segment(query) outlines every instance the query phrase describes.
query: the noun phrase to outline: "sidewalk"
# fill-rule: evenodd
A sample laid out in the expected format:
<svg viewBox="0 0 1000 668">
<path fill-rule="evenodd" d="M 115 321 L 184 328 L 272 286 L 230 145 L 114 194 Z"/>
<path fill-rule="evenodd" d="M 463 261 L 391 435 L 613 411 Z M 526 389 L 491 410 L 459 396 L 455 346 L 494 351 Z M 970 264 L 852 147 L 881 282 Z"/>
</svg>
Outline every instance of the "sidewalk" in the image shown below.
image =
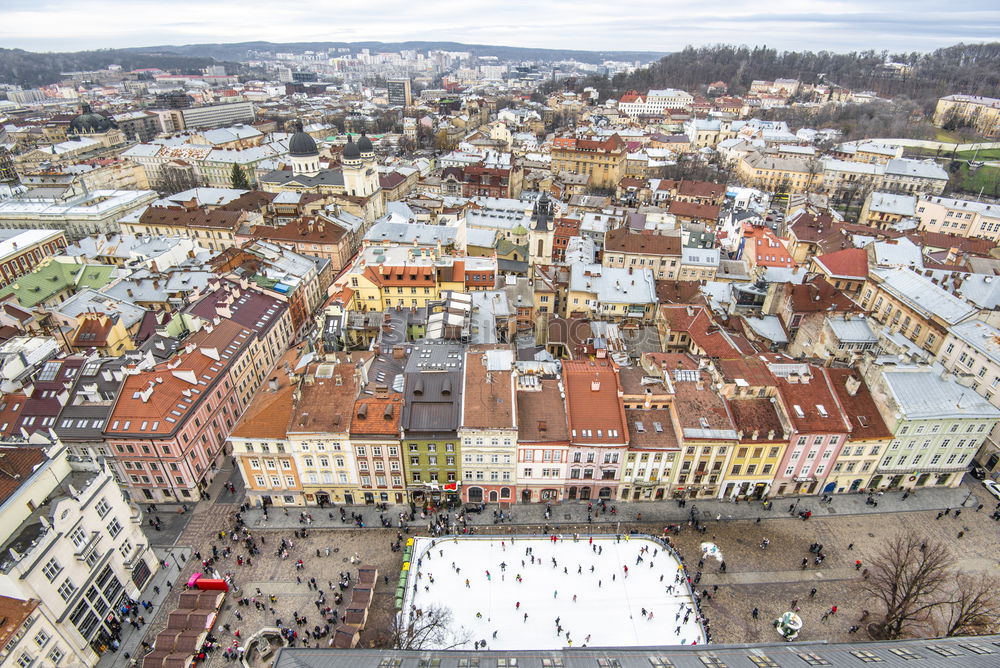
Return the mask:
<svg viewBox="0 0 1000 668">
<path fill-rule="evenodd" d="M 183 565 L 193 552 L 184 547 L 166 548 L 153 548 L 156 556 L 161 561 L 165 560 L 170 564 L 160 569 L 150 581 L 140 596 L 140 600 L 148 600 L 154 605 L 153 609 L 145 615 L 147 619 L 147 625 L 137 629 L 126 623 L 121 631 L 121 645 L 117 651 L 104 653 L 96 665 L 96 668 L 111 668 L 115 666 L 126 666 L 125 653 L 129 653 L 133 657 L 137 657 L 141 650 L 141 642 L 144 638 L 153 645 L 153 637 L 145 638 L 149 628 L 148 622 L 152 620 L 171 591 L 167 584 L 176 580 L 179 572 L 177 564 L 174 563 L 174 558 L 180 560 L 182 553 L 185 560 L 179 562 Z M 159 587 L 159 594 L 154 593 L 153 586 Z"/>
<path fill-rule="evenodd" d="M 760 501 L 735 503 L 713 499 L 688 499 L 685 507 L 680 507 L 675 499 L 650 502 L 609 502 L 618 512 L 614 515 L 609 513 L 593 516 L 593 524 L 607 526 L 633 522 L 674 524 L 688 521 L 694 516 L 701 520 L 743 520 L 797 518 L 799 512 L 811 511 L 813 518 L 835 515 L 855 515 L 940 510 L 965 506 L 967 512 L 974 512 L 977 505 L 983 502 L 992 513 L 995 501 L 983 491 L 961 486 L 957 488 L 927 488 L 911 494 L 904 500 L 902 491 L 887 492 L 877 498 L 878 506 L 866 505 L 867 494 L 835 494 L 831 503 L 821 503 L 818 495 L 772 499 L 771 510 L 764 510 Z M 277 529 L 300 528 L 299 513 L 306 512 L 314 518 L 309 528 L 357 528 L 354 524 L 340 522 L 340 506 L 321 508 L 310 506 L 285 508 L 271 507 L 266 523 L 260 508 L 251 508 L 242 514 L 248 527 Z M 518 504 L 510 507 L 511 520 L 504 520 L 503 525 L 529 526 L 587 523 L 587 501 L 571 501 L 551 505 L 551 518 L 545 519 L 546 504 Z M 381 528 L 380 513 L 374 506 L 344 506 L 349 513 L 361 513 L 366 528 Z M 493 512 L 499 507 L 495 504 L 487 504 L 482 514 L 468 514 L 470 526 L 494 525 Z M 397 527 L 399 514 L 410 510 L 408 505 L 391 505 L 384 514 Z M 421 520 L 419 505 L 415 520 L 409 524 L 416 530 L 422 529 L 428 520 Z"/>
</svg>

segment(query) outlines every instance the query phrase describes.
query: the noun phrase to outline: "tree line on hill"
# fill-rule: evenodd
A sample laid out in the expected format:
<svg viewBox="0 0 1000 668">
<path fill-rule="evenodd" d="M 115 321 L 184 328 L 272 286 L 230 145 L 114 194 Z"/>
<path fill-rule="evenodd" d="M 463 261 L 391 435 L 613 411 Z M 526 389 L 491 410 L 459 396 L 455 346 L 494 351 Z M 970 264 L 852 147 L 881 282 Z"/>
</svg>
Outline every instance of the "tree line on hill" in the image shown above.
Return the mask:
<svg viewBox="0 0 1000 668">
<path fill-rule="evenodd" d="M 854 90 L 871 90 L 884 97 L 904 96 L 915 102 L 926 112 L 931 112 L 938 97 L 955 93 L 996 97 L 1000 96 L 1000 42 L 978 44 L 960 44 L 926 53 L 893 53 L 871 50 L 847 53 L 800 51 L 781 51 L 763 46 L 753 47 L 726 45 L 688 47 L 665 56 L 647 67 L 609 77 L 596 75 L 574 80 L 571 85 L 580 91 L 589 86 L 599 90 L 602 99 L 618 97 L 627 90 L 643 91 L 671 87 L 691 91 L 704 91 L 707 85 L 719 81 L 726 83 L 730 94 L 745 95 L 754 80 L 797 79 L 806 83 L 831 83 Z M 889 61 L 904 67 L 884 67 Z M 556 84 L 548 84 L 552 89 L 560 87 Z"/>
<path fill-rule="evenodd" d="M 156 68 L 183 74 L 198 74 L 203 68 L 220 63 L 212 58 L 208 57 L 155 53 L 141 53 L 114 49 L 72 52 L 35 53 L 19 49 L 0 49 L 0 83 L 8 83 L 30 88 L 56 83 L 64 79 L 63 73 L 100 70 L 114 64 L 120 65 L 126 71 L 135 69 Z"/>
</svg>

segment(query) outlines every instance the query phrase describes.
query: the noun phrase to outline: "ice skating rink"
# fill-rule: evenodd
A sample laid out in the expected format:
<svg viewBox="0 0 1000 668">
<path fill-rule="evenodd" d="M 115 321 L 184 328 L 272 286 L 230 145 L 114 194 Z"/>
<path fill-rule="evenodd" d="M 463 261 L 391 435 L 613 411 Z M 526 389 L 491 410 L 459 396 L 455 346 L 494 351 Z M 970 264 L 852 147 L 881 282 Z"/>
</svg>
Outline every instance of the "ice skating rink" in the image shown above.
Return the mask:
<svg viewBox="0 0 1000 668">
<path fill-rule="evenodd" d="M 491 650 L 555 649 L 570 646 L 647 646 L 704 643 L 703 633 L 679 562 L 657 542 L 641 538 L 618 539 L 613 535 L 581 536 L 576 543 L 570 534 L 556 541 L 543 537 L 522 538 L 503 536 L 416 538 L 403 607 L 404 621 L 417 610 L 441 605 L 453 612 L 449 641 L 436 649 L 452 648 L 473 649 L 477 640 Z"/>
</svg>

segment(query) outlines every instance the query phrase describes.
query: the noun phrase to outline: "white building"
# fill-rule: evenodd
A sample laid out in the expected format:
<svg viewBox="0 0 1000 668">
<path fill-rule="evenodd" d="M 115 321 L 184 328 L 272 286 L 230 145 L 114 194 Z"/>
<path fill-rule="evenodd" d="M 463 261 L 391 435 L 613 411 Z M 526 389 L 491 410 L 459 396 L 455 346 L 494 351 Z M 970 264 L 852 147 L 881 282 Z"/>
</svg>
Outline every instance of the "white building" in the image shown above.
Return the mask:
<svg viewBox="0 0 1000 668">
<path fill-rule="evenodd" d="M 693 96 L 682 90 L 669 88 L 649 90 L 645 96 L 640 95 L 633 98 L 627 94 L 618 105 L 619 111 L 630 116 L 649 115 L 662 115 L 665 111 L 674 110 L 683 110 L 688 108 L 694 100 Z"/>
<path fill-rule="evenodd" d="M 32 608 L 21 627 L 0 651 L 0 666 L 94 666 L 118 634 L 123 619 L 119 612 L 122 602 L 139 599 L 160 564 L 141 529 L 142 515 L 139 508 L 129 503 L 103 463 L 96 471 L 73 471 L 67 460 L 67 448 L 57 441 L 45 448 L 43 443 L 29 447 L 0 445 L 0 478 L 7 477 L 6 496 L 0 496 L 0 538 L 3 542 L 3 552 L 0 556 L 0 595 L 27 602 L 23 609 Z"/>
</svg>

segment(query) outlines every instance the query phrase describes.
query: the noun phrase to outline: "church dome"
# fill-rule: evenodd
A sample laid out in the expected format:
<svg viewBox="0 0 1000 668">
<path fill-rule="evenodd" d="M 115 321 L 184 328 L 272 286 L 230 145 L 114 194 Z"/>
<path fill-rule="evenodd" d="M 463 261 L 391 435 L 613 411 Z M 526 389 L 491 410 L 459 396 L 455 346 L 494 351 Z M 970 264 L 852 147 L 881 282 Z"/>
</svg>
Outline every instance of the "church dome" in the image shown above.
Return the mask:
<svg viewBox="0 0 1000 668">
<path fill-rule="evenodd" d="M 364 134 L 362 134 L 357 143 L 358 151 L 363 154 L 374 152 L 373 144 L 369 138 Z"/>
<path fill-rule="evenodd" d="M 115 127 L 116 127 L 113 121 L 102 115 L 92 111 L 89 104 L 84 104 L 81 109 L 82 113 L 71 121 L 69 127 L 69 133 L 78 133 L 89 134 L 103 133 Z"/>
<path fill-rule="evenodd" d="M 343 159 L 355 159 L 360 158 L 360 154 L 361 152 L 359 148 L 361 142 L 355 143 L 350 135 L 348 135 L 348 140 L 343 150 L 342 155 Z M 364 136 L 362 140 L 366 139 Z"/>
<path fill-rule="evenodd" d="M 295 157 L 308 157 L 320 155 L 315 141 L 311 136 L 304 132 L 301 123 L 296 123 L 297 130 L 292 135 L 289 141 L 289 155 Z"/>
</svg>

